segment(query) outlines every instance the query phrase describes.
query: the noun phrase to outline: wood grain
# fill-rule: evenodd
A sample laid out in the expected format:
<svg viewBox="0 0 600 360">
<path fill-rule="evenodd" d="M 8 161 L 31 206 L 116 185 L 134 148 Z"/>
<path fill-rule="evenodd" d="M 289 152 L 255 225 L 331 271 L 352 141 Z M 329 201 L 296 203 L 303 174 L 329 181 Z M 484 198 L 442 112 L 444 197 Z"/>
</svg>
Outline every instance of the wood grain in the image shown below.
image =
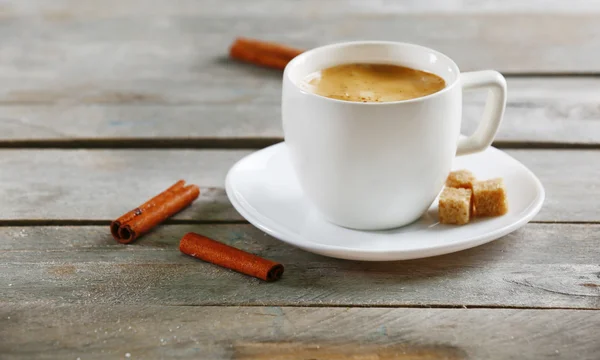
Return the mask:
<svg viewBox="0 0 600 360">
<path fill-rule="evenodd" d="M 419 360 L 442 359 L 537 359 L 541 358 L 595 360 L 600 349 L 597 337 L 600 311 L 550 310 L 428 309 L 411 309 L 236 307 L 118 306 L 29 306 L 0 304 L 0 351 L 6 360 L 29 358 L 44 359 L 100 359 L 111 358 L 160 359 L 174 357 L 184 359 L 227 359 L 248 360 L 271 359 L 278 360 L 299 359 L 403 359 Z"/>
<path fill-rule="evenodd" d="M 98 219 L 111 220 L 134 208 L 165 189 L 179 179 L 201 186 L 201 195 L 191 206 L 175 217 L 179 219 L 193 219 L 202 221 L 223 220 L 242 220 L 227 199 L 223 186 L 227 171 L 235 162 L 251 152 L 238 150 L 167 151 L 157 150 L 123 150 L 119 151 L 103 150 L 62 151 L 58 150 L 0 150 L 0 160 L 3 170 L 0 174 L 0 193 L 3 199 L 14 198 L 0 208 L 0 219 L 34 218 L 43 219 Z"/>
<path fill-rule="evenodd" d="M 600 266 L 597 261 L 596 240 L 600 225 L 566 225 L 532 224 L 500 240 L 462 252 L 426 259 L 397 262 L 369 262 L 347 261 L 323 257 L 294 248 L 268 236 L 252 226 L 241 225 L 176 225 L 162 226 L 132 245 L 126 246 L 117 243 L 111 238 L 108 227 L 0 227 L 0 301 L 21 304 L 70 304 L 219 305 L 386 306 L 515 307 L 600 309 Z M 283 263 L 286 270 L 283 278 L 275 283 L 267 283 L 203 262 L 180 253 L 178 247 L 180 238 L 191 230 L 241 249 Z"/>
<path fill-rule="evenodd" d="M 68 150 L 2 149 L 0 153 L 0 355 L 2 359 L 206 358 L 211 359 L 455 359 L 597 359 L 600 352 L 600 270 L 597 241 L 600 225 L 598 150 L 510 150 L 510 154 L 530 167 L 546 186 L 547 200 L 535 222 L 523 228 L 495 242 L 450 255 L 402 262 L 374 263 L 344 261 L 322 257 L 285 245 L 244 222 L 227 201 L 223 186 L 226 171 L 249 150 Z M 600 3 L 596 1 L 383 1 L 367 2 L 356 0 L 307 1 L 131 0 L 8 0 L 0 4 L 0 147 L 52 146 L 53 142 L 68 147 L 161 145 L 162 140 L 172 145 L 259 146 L 281 138 L 279 105 L 281 73 L 227 60 L 228 45 L 239 35 L 277 41 L 304 49 L 344 40 L 373 39 L 413 42 L 439 49 L 455 59 L 463 71 L 493 68 L 509 76 L 509 99 L 505 119 L 496 141 L 505 146 L 596 147 L 600 145 L 599 71 Z M 181 178 L 202 185 L 203 195 L 173 221 L 187 224 L 161 226 L 131 246 L 118 245 L 110 236 L 107 223 Z M 192 230 L 262 256 L 283 262 L 287 271 L 281 280 L 270 285 L 183 255 L 176 249 L 180 236 Z M 483 106 L 483 94 L 466 95 L 463 132 L 474 130 Z M 54 222 L 68 226 L 34 226 Z M 75 224 L 107 224 L 102 226 L 69 226 Z"/>
<path fill-rule="evenodd" d="M 594 55 L 600 53 L 600 44 L 594 40 L 600 33 L 600 25 L 594 12 L 578 14 L 477 13 L 471 14 L 420 13 L 416 14 L 391 13 L 377 14 L 366 13 L 317 15 L 301 5 L 297 5 L 301 10 L 274 17 L 270 11 L 255 16 L 218 14 L 167 16 L 147 16 L 129 15 L 80 19 L 66 15 L 58 18 L 19 17 L 0 22 L 0 33 L 7 34 L 1 43 L 0 79 L 3 83 L 0 98 L 14 102 L 30 100 L 35 91 L 47 101 L 61 99 L 66 91 L 87 90 L 116 82 L 115 92 L 135 82 L 151 82 L 160 79 L 187 80 L 199 82 L 230 75 L 240 69 L 223 63 L 228 48 L 234 38 L 241 35 L 279 42 L 305 49 L 336 42 L 354 40 L 389 40 L 416 43 L 437 49 L 453 58 L 463 71 L 491 68 L 507 73 L 597 73 L 600 67 Z M 145 89 L 148 94 L 164 93 L 166 82 L 162 80 L 162 85 Z M 262 71 L 253 71 L 254 75 L 265 76 Z"/>
<path fill-rule="evenodd" d="M 189 142 L 195 140 L 226 139 L 234 143 L 247 139 L 282 138 L 280 111 L 280 78 L 269 73 L 257 87 L 257 82 L 248 81 L 246 71 L 240 71 L 239 82 L 226 79 L 212 79 L 208 90 L 206 82 L 190 82 L 169 84 L 161 94 L 145 95 L 148 85 L 141 83 L 138 89 L 130 86 L 98 103 L 88 103 L 89 99 L 82 95 L 81 89 L 62 94 L 63 98 L 47 99 L 45 94 L 30 94 L 30 98 L 18 100 L 35 102 L 34 104 L 2 106 L 0 112 L 0 141 L 61 140 L 87 139 L 92 140 L 177 139 Z M 496 139 L 498 143 L 539 143 L 600 145 L 600 108 L 597 100 L 600 96 L 600 79 L 592 77 L 580 78 L 508 78 L 509 95 L 504 119 Z M 485 93 L 469 92 L 465 94 L 463 132 L 472 133 L 482 117 Z M 52 104 L 38 104 L 40 102 L 57 100 Z M 149 87 L 160 87 L 158 81 Z M 199 96 L 209 91 L 212 96 Z M 103 89 L 105 95 L 114 90 Z M 101 98 L 89 96 L 96 102 Z"/>
<path fill-rule="evenodd" d="M 144 0 L 105 0 L 101 4 L 94 0 L 57 0 L 50 2 L 43 0 L 15 0 L 3 2 L 2 16 L 8 18 L 30 16 L 38 16 L 48 20 L 63 21 L 70 19 L 81 19 L 128 16 L 146 17 L 152 16 L 217 15 L 242 15 L 250 17 L 270 15 L 279 16 L 291 14 L 321 16 L 362 13 L 374 14 L 439 13 L 504 13 L 508 12 L 525 13 L 597 13 L 600 9 L 600 5 L 597 0 L 574 0 L 567 2 L 559 0 L 532 0 L 525 2 L 517 0 L 508 0 L 500 2 L 492 0 L 464 1 L 426 0 L 388 1 L 371 1 L 367 3 L 360 0 L 331 0 L 324 2 L 317 0 L 292 1 L 270 0 L 253 1 L 251 6 L 235 1 L 224 2 L 217 0 L 155 0 L 149 3 Z"/>
<path fill-rule="evenodd" d="M 0 196 L 4 205 L 0 208 L 0 219 L 5 221 L 29 219 L 48 220 L 112 220 L 142 203 L 180 179 L 197 184 L 202 188 L 202 194 L 192 205 L 174 218 L 199 222 L 242 220 L 229 202 L 223 189 L 226 173 L 233 164 L 252 151 L 240 150 L 47 150 L 5 149 L 0 151 Z M 509 150 L 509 154 L 525 164 L 539 177 L 546 189 L 547 196 L 544 206 L 535 221 L 575 221 L 596 222 L 600 220 L 600 204 L 589 199 L 600 198 L 600 189 L 596 184 L 600 174 L 597 150 Z"/>
</svg>

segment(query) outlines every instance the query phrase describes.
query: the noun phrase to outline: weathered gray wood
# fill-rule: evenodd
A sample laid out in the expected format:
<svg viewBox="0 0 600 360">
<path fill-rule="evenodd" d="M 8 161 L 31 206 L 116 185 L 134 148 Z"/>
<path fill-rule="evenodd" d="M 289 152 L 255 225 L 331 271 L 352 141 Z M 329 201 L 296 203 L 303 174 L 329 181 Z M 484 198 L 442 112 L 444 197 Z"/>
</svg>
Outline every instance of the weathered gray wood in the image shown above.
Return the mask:
<svg viewBox="0 0 600 360">
<path fill-rule="evenodd" d="M 140 84 L 138 88 L 128 87 L 109 97 L 110 89 L 103 90 L 104 98 L 82 95 L 81 89 L 62 94 L 63 98 L 47 99 L 48 94 L 30 94 L 29 98 L 18 101 L 35 102 L 58 101 L 53 105 L 14 105 L 0 107 L 0 140 L 7 141 L 42 139 L 47 140 L 90 139 L 142 139 L 156 138 L 179 139 L 216 139 L 281 138 L 280 101 L 280 76 L 267 74 L 259 86 L 241 73 L 239 82 L 226 78 L 212 78 L 208 89 L 205 81 L 168 84 L 158 98 L 145 94 L 148 88 L 158 87 L 158 83 L 150 85 Z M 497 136 L 499 142 L 511 142 L 577 144 L 600 144 L 600 109 L 597 105 L 600 97 L 600 78 L 508 78 L 509 95 L 504 121 Z M 471 133 L 480 121 L 485 98 L 484 93 L 468 92 L 465 97 L 463 133 Z M 92 100 L 99 103 L 86 103 Z"/>
<path fill-rule="evenodd" d="M 338 260 L 315 255 L 295 248 L 271 238 L 250 225 L 176 225 L 162 226 L 133 245 L 126 246 L 116 243 L 110 236 L 108 227 L 0 227 L 0 300 L 11 303 L 58 304 L 237 305 L 366 306 L 423 306 L 550 307 L 600 309 L 600 269 L 596 248 L 600 225 L 563 225 L 532 224 L 498 241 L 462 252 L 414 261 L 373 263 Z M 197 232 L 231 245 L 283 263 L 286 269 L 282 280 L 270 284 L 182 255 L 178 249 L 179 239 L 189 231 Z"/>
<path fill-rule="evenodd" d="M 464 1 L 422 0 L 388 1 L 330 0 L 324 2 L 317 0 L 292 1 L 272 0 L 253 1 L 250 5 L 243 1 L 197 0 L 156 0 L 149 2 L 142 0 L 105 0 L 100 4 L 94 0 L 56 0 L 50 2 L 46 0 L 15 0 L 4 3 L 0 13 L 5 18 L 28 16 L 38 16 L 50 20 L 86 19 L 99 17 L 140 16 L 225 15 L 263 16 L 267 14 L 278 16 L 293 14 L 318 16 L 360 13 L 374 14 L 440 12 L 461 12 L 492 13 L 517 12 L 546 13 L 550 12 L 565 13 L 591 13 L 600 11 L 600 5 L 597 0 L 574 0 L 567 2 L 560 0 L 531 0 L 527 1 L 509 0 L 500 2 L 492 0 Z"/>
<path fill-rule="evenodd" d="M 426 309 L 231 307 L 111 306 L 25 306 L 0 304 L 0 351 L 6 360 L 27 358 L 46 359 L 94 359 L 117 358 L 146 359 L 180 358 L 191 359 L 285 360 L 292 359 L 405 359 L 420 360 L 443 359 L 565 359 L 596 360 L 600 351 L 597 335 L 600 328 L 600 311 L 554 310 L 545 311 L 506 309 Z"/>
<path fill-rule="evenodd" d="M 112 220 L 145 201 L 181 178 L 198 185 L 204 190 L 198 201 L 174 218 L 201 221 L 226 220 L 243 220 L 230 205 L 223 188 L 226 173 L 233 164 L 252 151 L 234 150 L 33 150 L 5 149 L 0 151 L 0 196 L 2 203 L 0 210 L 0 220 L 37 219 L 63 219 Z M 599 152 L 595 150 L 511 150 L 507 152 L 528 166 L 541 180 L 547 191 L 547 199 L 536 221 L 600 221 L 600 203 L 589 200 L 600 198 L 600 189 L 596 181 L 600 177 Z"/>
<path fill-rule="evenodd" d="M 192 205 L 175 218 L 206 221 L 215 220 L 242 220 L 229 202 L 223 188 L 226 173 L 235 162 L 251 152 L 238 150 L 164 151 L 160 150 L 124 150 L 120 151 L 88 150 L 62 151 L 58 150 L 0 150 L 0 195 L 4 202 L 0 210 L 0 219 L 36 218 L 41 219 L 115 219 L 181 179 L 201 186 L 201 195 Z"/>
<path fill-rule="evenodd" d="M 112 17 L 94 17 L 81 20 L 67 16 L 14 18 L 0 23 L 2 61 L 0 62 L 1 98 L 14 101 L 24 98 L 19 93 L 36 91 L 47 92 L 54 97 L 72 89 L 85 90 L 116 79 L 123 88 L 133 81 L 164 79 L 187 79 L 199 82 L 211 77 L 218 78 L 239 70 L 220 61 L 234 38 L 242 35 L 281 42 L 304 49 L 340 41 L 367 39 L 413 42 L 435 48 L 454 58 L 463 71 L 486 68 L 492 68 L 508 73 L 586 73 L 600 71 L 600 65 L 595 59 L 600 52 L 600 45 L 595 39 L 600 33 L 600 26 L 595 13 L 571 14 L 527 14 L 523 13 L 473 14 L 462 13 L 456 14 L 433 13 L 415 14 L 387 13 L 381 14 L 361 13 L 320 16 L 298 2 L 298 9 L 275 17 L 269 11 L 251 16 L 244 14 L 222 14 L 167 16 L 140 16 L 135 14 Z M 148 93 L 164 93 L 167 83 L 162 81 L 161 86 L 147 89 Z"/>
<path fill-rule="evenodd" d="M 429 259 L 388 263 L 361 263 L 324 258 L 284 245 L 247 224 L 211 225 L 165 225 L 130 246 L 115 244 L 105 226 L 59 227 L 0 227 L 0 358 L 215 358 L 260 359 L 377 357 L 383 359 L 543 358 L 596 359 L 599 353 L 600 312 L 596 310 L 551 310 L 547 308 L 600 309 L 600 274 L 596 240 L 600 225 L 531 224 L 499 241 L 459 253 Z M 509 73 L 597 73 L 600 69 L 597 61 L 600 5 L 596 1 L 468 2 L 416 1 L 391 3 L 344 0 L 299 2 L 271 0 L 224 2 L 213 0 L 160 1 L 23 0 L 0 3 L 0 141 L 95 139 L 259 139 L 280 137 L 279 112 L 280 72 L 241 65 L 224 58 L 234 36 L 245 35 L 307 48 L 335 41 L 372 38 L 418 42 L 454 56 L 463 70 L 494 68 Z M 0 220 L 81 220 L 109 221 L 181 178 L 200 184 L 204 195 L 176 219 L 199 221 L 241 220 L 227 200 L 222 188 L 226 170 L 249 151 L 111 151 L 1 150 L 0 155 Z M 600 145 L 598 99 L 600 83 L 595 77 L 579 78 L 510 78 L 508 115 L 498 138 L 499 142 Z M 599 221 L 598 151 L 565 151 L 519 150 L 510 152 L 540 175 L 549 197 L 537 221 Z M 186 231 L 196 231 L 287 265 L 282 280 L 270 285 L 184 256 L 177 249 L 178 240 Z M 462 306 L 542 308 L 546 310 L 337 308 L 338 306 Z M 466 98 L 464 132 L 471 132 L 483 106 L 480 96 Z M 287 307 L 256 307 L 247 305 L 283 305 Z M 245 305 L 245 307 L 180 305 Z"/>
</svg>

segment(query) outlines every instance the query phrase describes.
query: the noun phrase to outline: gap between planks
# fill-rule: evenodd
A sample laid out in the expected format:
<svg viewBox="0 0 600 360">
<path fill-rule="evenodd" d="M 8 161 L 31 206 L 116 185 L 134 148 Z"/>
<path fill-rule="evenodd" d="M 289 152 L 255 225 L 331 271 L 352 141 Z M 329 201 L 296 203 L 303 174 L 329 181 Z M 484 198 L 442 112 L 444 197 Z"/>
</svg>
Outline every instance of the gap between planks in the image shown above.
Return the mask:
<svg viewBox="0 0 600 360">
<path fill-rule="evenodd" d="M 580 78 L 589 77 L 600 78 L 600 72 L 584 72 L 586 71 L 578 72 L 542 72 L 538 73 L 532 72 L 521 72 L 501 71 L 502 75 L 507 79 L 512 78 L 544 78 L 561 77 L 559 78 L 576 77 Z"/>
<path fill-rule="evenodd" d="M 0 219 L 0 227 L 25 226 L 109 226 L 112 220 L 84 219 L 24 219 L 6 220 Z M 198 220 L 176 219 L 167 219 L 158 226 L 167 225 L 224 225 L 249 224 L 249 222 L 242 220 Z"/>
<path fill-rule="evenodd" d="M 233 307 L 256 308 L 272 307 L 289 308 L 354 308 L 385 309 L 399 309 L 403 308 L 416 309 L 476 309 L 503 310 L 507 309 L 524 310 L 572 310 L 595 311 L 600 311 L 596 308 L 549 307 L 516 306 L 512 305 L 441 305 L 437 304 L 429 305 L 410 304 L 394 305 L 384 305 L 378 304 L 374 305 L 364 304 L 278 304 L 259 305 L 255 304 L 245 304 L 227 305 L 216 303 L 210 303 L 208 304 L 166 304 L 160 306 L 173 307 Z"/>
<path fill-rule="evenodd" d="M 112 220 L 84 219 L 24 219 L 6 220 L 0 219 L 0 227 L 29 226 L 33 227 L 38 226 L 109 226 Z M 244 220 L 201 220 L 179 219 L 168 219 L 158 226 L 167 225 L 237 225 L 235 224 L 249 225 L 250 223 Z M 600 221 L 545 221 L 531 220 L 529 224 L 546 224 L 569 225 L 595 225 L 600 224 Z"/>
<path fill-rule="evenodd" d="M 156 138 L 104 139 L 86 138 L 42 140 L 0 140 L 0 149 L 69 149 L 73 150 L 82 149 L 197 149 L 228 149 L 232 150 L 253 149 L 261 149 L 282 142 L 284 138 L 276 137 L 268 137 L 264 138 Z M 583 149 L 600 150 L 600 144 L 545 142 L 501 141 L 493 142 L 494 147 L 501 149 L 536 149 L 541 150 L 564 149 Z"/>
<path fill-rule="evenodd" d="M 245 304 L 241 303 L 236 305 L 217 303 L 206 303 L 202 304 L 160 304 L 160 306 L 169 307 L 195 307 L 202 308 L 207 307 L 232 308 L 236 307 L 245 308 L 316 308 L 320 309 L 337 308 L 354 308 L 377 309 L 462 309 L 466 310 L 473 309 L 500 310 L 537 310 L 541 311 L 552 310 L 599 311 L 599 309 L 595 308 L 580 307 L 576 308 L 570 307 L 544 307 L 526 306 L 504 305 L 447 305 L 433 304 L 429 305 L 409 304 L 386 305 L 378 304 L 373 305 L 367 304 L 292 304 L 286 303 L 276 304 L 267 304 L 263 305 L 257 304 Z M 11 302 L 0 302 L 0 305 L 11 305 Z M 74 305 L 72 304 L 61 304 L 64 305 Z"/>
</svg>

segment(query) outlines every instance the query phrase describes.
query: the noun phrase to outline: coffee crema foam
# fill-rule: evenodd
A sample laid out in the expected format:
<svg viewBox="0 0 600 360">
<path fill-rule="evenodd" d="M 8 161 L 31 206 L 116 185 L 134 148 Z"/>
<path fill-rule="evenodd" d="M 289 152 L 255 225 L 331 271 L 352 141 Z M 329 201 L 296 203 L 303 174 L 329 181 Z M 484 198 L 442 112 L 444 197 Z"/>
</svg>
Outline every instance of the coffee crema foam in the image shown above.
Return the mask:
<svg viewBox="0 0 600 360">
<path fill-rule="evenodd" d="M 329 98 L 354 102 L 389 102 L 407 100 L 426 96 L 442 90 L 445 86 L 445 81 L 439 76 L 423 71 L 397 65 L 385 64 L 353 63 L 330 67 L 310 74 L 303 79 L 301 86 L 308 91 Z"/>
</svg>

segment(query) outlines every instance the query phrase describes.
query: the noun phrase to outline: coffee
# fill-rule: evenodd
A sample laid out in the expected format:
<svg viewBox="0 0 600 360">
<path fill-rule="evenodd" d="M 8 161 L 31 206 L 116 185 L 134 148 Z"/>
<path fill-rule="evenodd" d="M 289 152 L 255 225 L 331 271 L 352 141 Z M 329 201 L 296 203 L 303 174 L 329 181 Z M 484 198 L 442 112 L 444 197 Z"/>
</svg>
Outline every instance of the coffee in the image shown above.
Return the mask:
<svg viewBox="0 0 600 360">
<path fill-rule="evenodd" d="M 429 95 L 442 90 L 445 86 L 445 81 L 440 77 L 431 73 L 397 65 L 383 64 L 351 63 L 330 67 L 308 75 L 303 81 L 303 87 L 309 91 L 325 97 L 354 102 L 391 102 L 417 98 Z"/>
</svg>

